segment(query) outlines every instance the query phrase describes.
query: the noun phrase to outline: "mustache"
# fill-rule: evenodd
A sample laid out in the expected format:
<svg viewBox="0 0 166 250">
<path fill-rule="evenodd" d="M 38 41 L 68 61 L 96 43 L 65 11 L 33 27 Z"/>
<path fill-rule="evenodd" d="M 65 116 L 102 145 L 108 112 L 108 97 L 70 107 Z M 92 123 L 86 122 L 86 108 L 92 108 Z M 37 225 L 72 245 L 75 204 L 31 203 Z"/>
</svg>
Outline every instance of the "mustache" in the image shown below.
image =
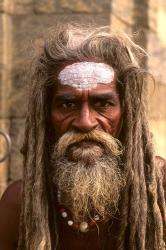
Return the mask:
<svg viewBox="0 0 166 250">
<path fill-rule="evenodd" d="M 63 157 L 68 147 L 74 144 L 78 143 L 82 141 L 92 141 L 100 144 L 105 148 L 110 150 L 111 148 L 111 151 L 114 156 L 118 156 L 122 154 L 123 150 L 121 142 L 116 138 L 115 138 L 109 134 L 103 131 L 98 130 L 94 130 L 87 133 L 81 133 L 73 131 L 69 131 L 64 134 L 58 141 L 55 147 L 55 151 L 58 157 Z"/>
</svg>

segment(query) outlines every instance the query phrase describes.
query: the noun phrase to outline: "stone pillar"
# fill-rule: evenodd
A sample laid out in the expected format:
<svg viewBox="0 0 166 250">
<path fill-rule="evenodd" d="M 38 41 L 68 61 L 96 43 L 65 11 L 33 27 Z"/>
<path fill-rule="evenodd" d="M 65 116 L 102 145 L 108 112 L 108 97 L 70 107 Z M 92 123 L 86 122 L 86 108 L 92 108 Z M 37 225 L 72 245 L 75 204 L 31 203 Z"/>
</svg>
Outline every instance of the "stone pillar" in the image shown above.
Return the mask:
<svg viewBox="0 0 166 250">
<path fill-rule="evenodd" d="M 9 134 L 10 132 L 10 103 L 11 83 L 11 48 L 12 50 L 11 43 L 11 39 L 12 29 L 10 16 L 8 14 L 4 13 L 5 7 L 6 9 L 7 0 L 5 1 L 1 1 L 0 10 L 0 28 L 1 32 L 0 41 L 0 66 L 1 64 L 0 71 L 0 130 Z M 0 195 L 6 187 L 8 183 L 8 177 L 9 159 L 8 159 L 1 163 L 0 164 Z M 3 154 L 5 146 L 1 136 L 1 153 Z"/>
<path fill-rule="evenodd" d="M 129 1 L 112 0 L 111 19 L 111 29 L 125 32 L 130 35 L 134 35 L 135 41 L 140 45 L 148 52 L 149 56 L 144 62 L 144 67 L 147 67 L 150 72 L 155 76 L 156 81 L 156 85 L 155 87 L 149 82 L 147 87 L 148 91 L 149 115 L 149 119 L 152 132 L 154 136 L 155 145 L 156 149 L 156 155 L 162 156 L 166 158 L 166 107 L 165 97 L 166 93 L 166 82 L 165 78 L 166 58 L 166 37 L 164 32 L 166 24 L 166 5 L 164 0 L 155 0 L 157 1 L 149 0 L 150 1 L 142 0 L 127 0 Z"/>
<path fill-rule="evenodd" d="M 166 4 L 164 0 L 159 0 L 155 1 L 151 0 L 149 5 L 150 11 L 150 23 L 151 23 L 149 35 L 148 48 L 148 52 L 150 56 L 150 60 L 149 60 L 148 64 L 150 71 L 154 74 L 156 82 L 155 86 L 150 87 L 149 96 L 149 101 L 151 113 L 150 114 L 150 121 L 155 142 L 156 146 L 156 154 L 166 158 L 166 98 L 165 100 L 166 92 L 166 75 L 165 71 L 166 67 L 166 37 L 164 32 L 166 25 Z"/>
<path fill-rule="evenodd" d="M 120 32 L 124 32 L 131 35 L 133 23 L 133 17 L 134 1 L 132 0 L 125 1 L 117 0 L 112 0 L 111 3 L 111 7 L 110 20 L 111 30 Z"/>
</svg>

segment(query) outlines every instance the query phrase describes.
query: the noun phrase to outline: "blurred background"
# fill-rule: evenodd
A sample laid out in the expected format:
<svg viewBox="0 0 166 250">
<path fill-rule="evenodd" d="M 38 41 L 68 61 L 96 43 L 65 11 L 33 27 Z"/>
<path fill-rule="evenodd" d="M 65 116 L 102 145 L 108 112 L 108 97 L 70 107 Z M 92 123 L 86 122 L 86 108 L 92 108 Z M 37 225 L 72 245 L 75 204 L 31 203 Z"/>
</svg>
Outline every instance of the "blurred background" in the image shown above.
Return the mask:
<svg viewBox="0 0 166 250">
<path fill-rule="evenodd" d="M 156 154 L 166 158 L 166 60 L 166 35 L 165 31 L 166 23 L 166 0 L 0 0 L 0 131 L 6 132 L 10 135 L 12 143 L 12 150 L 9 158 L 0 164 L 0 195 L 9 183 L 21 178 L 22 174 L 22 157 L 20 153 L 20 149 L 22 145 L 23 138 L 25 117 L 27 105 L 27 87 L 28 63 L 31 58 L 31 48 L 42 39 L 47 29 L 58 22 L 68 22 L 73 21 L 87 23 L 96 23 L 100 25 L 110 25 L 111 29 L 125 32 L 130 35 L 137 34 L 132 37 L 148 52 L 149 56 L 145 61 L 145 65 L 155 77 L 156 81 L 156 86 L 149 84 L 148 89 L 149 111 L 149 117 L 151 129 L 154 137 Z M 0 135 L 0 155 L 4 154 L 4 140 Z"/>
</svg>

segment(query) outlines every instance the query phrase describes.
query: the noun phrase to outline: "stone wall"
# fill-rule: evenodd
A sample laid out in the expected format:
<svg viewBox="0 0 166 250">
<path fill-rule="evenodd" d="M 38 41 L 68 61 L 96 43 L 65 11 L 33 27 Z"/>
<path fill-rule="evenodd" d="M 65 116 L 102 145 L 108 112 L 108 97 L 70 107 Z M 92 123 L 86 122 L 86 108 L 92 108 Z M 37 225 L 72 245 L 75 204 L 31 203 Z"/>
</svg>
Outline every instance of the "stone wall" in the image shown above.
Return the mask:
<svg viewBox="0 0 166 250">
<path fill-rule="evenodd" d="M 27 105 L 27 87 L 26 83 L 27 69 L 27 63 L 31 58 L 31 46 L 44 36 L 46 30 L 58 22 L 65 22 L 74 21 L 87 23 L 92 22 L 104 25 L 111 25 L 111 28 L 121 30 L 131 34 L 139 30 L 138 42 L 148 50 L 152 57 L 151 62 L 154 60 L 154 64 L 147 62 L 148 66 L 152 69 L 157 69 L 158 77 L 160 84 L 157 84 L 158 92 L 151 97 L 151 122 L 154 133 L 158 139 L 158 149 L 164 156 L 165 142 L 162 138 L 166 135 L 165 123 L 166 119 L 166 110 L 164 107 L 166 88 L 163 75 L 164 69 L 160 62 L 161 57 L 163 64 L 164 58 L 163 48 L 166 44 L 159 34 L 159 30 L 162 30 L 159 13 L 165 16 L 165 11 L 164 0 L 156 0 L 158 1 L 149 0 L 147 5 L 147 0 L 92 0 L 0 0 L 0 32 L 1 30 L 0 42 L 0 129 L 9 133 L 12 140 L 12 150 L 10 158 L 6 161 L 0 164 L 0 194 L 8 183 L 22 177 L 22 158 L 20 152 L 23 137 L 25 112 Z M 160 130 L 157 129 L 160 125 Z"/>
</svg>

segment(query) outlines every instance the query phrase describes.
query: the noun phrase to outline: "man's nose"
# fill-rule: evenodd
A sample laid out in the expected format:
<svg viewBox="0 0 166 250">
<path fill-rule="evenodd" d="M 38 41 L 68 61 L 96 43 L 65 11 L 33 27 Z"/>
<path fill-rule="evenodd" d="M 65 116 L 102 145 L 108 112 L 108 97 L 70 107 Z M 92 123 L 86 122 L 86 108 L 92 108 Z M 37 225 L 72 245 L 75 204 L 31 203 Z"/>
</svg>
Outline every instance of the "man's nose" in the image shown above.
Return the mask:
<svg viewBox="0 0 166 250">
<path fill-rule="evenodd" d="M 98 125 L 98 121 L 96 119 L 94 112 L 90 110 L 89 106 L 87 105 L 89 104 L 85 104 L 81 109 L 79 113 L 73 122 L 73 128 L 79 131 L 84 132 L 89 132 L 96 128 Z"/>
</svg>

